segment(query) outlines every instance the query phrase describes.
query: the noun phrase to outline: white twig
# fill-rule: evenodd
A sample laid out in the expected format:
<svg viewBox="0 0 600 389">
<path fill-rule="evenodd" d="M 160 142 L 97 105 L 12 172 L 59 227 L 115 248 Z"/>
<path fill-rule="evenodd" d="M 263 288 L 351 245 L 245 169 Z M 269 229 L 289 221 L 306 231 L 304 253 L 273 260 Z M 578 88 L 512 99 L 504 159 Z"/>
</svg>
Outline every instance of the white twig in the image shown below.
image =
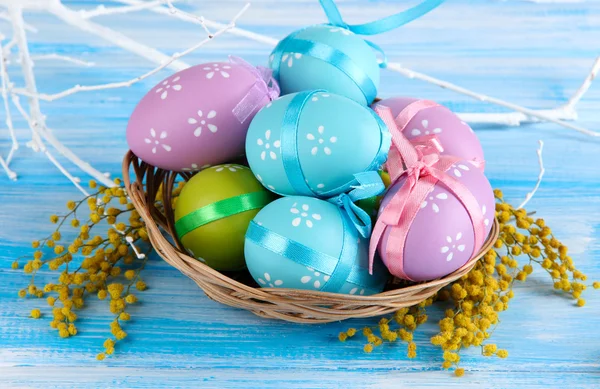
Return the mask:
<svg viewBox="0 0 600 389">
<path fill-rule="evenodd" d="M 93 22 L 82 17 L 79 13 L 64 6 L 59 0 L 51 3 L 48 7 L 48 11 L 65 22 L 82 30 L 90 33 L 110 42 L 119 47 L 136 54 L 153 62 L 161 64 L 170 60 L 170 57 L 153 48 L 138 42 L 116 31 Z M 179 61 L 170 61 L 168 67 L 176 71 L 184 69 L 189 65 Z"/>
<path fill-rule="evenodd" d="M 83 66 L 87 67 L 91 67 L 95 65 L 95 63 L 68 56 L 62 55 L 55 53 L 51 53 L 53 54 L 35 55 L 31 56 L 31 59 L 35 61 L 44 60 L 59 60 L 72 63 Z"/>
<path fill-rule="evenodd" d="M 523 208 L 533 197 L 537 191 L 542 181 L 543 177 L 545 173 L 545 170 L 542 157 L 543 146 L 544 144 L 542 140 L 539 140 L 539 147 L 537 150 L 538 161 L 540 170 L 537 181 L 532 191 L 527 194 L 524 200 L 517 209 Z"/>
<path fill-rule="evenodd" d="M 46 127 L 45 123 L 45 119 L 40 109 L 39 100 L 35 95 L 37 95 L 37 90 L 35 78 L 33 71 L 33 63 L 29 51 L 28 44 L 23 24 L 22 10 L 17 6 L 9 7 L 9 11 L 13 25 L 14 37 L 17 42 L 22 60 L 21 66 L 27 90 L 32 96 L 28 98 L 30 111 L 29 116 L 22 108 L 16 96 L 13 97 L 13 101 L 23 116 L 28 120 L 32 133 L 32 147 L 42 151 L 72 182 L 76 183 L 77 179 L 68 173 L 46 150 L 41 139 L 42 138 L 51 144 L 57 151 L 68 159 L 82 170 L 107 186 L 111 187 L 115 184 L 106 178 L 103 174 L 91 167 L 88 163 L 83 161 L 57 140 Z M 78 185 L 78 189 L 83 189 Z"/>
<path fill-rule="evenodd" d="M 594 63 L 590 72 L 580 87 L 573 95 L 569 100 L 564 106 L 564 110 L 573 111 L 576 105 L 581 99 L 586 92 L 587 92 L 596 76 L 600 70 L 600 57 L 597 57 Z"/>
<path fill-rule="evenodd" d="M 9 105 L 7 92 L 9 80 L 6 67 L 4 52 L 2 45 L 3 35 L 0 39 L 0 75 L 2 87 L 2 96 L 6 117 L 5 123 L 6 123 L 11 140 L 11 148 L 5 160 L 0 155 L 0 163 L 10 179 L 15 180 L 17 179 L 17 175 L 9 166 L 13 157 L 19 146 L 14 129 Z"/>
<path fill-rule="evenodd" d="M 33 33 L 37 33 L 38 32 L 37 28 L 36 28 L 31 25 L 27 23 L 23 23 L 25 30 Z M 11 19 L 9 15 L 5 12 L 0 12 L 0 19 L 3 20 L 11 22 Z"/>
<path fill-rule="evenodd" d="M 173 14 L 180 14 L 190 18 L 194 20 L 199 24 L 200 24 L 203 29 L 209 37 L 210 38 L 214 37 L 213 36 L 213 35 L 210 31 L 206 25 L 205 20 L 203 16 L 197 16 L 187 12 L 181 10 L 175 7 L 172 0 L 164 0 L 164 1 L 167 5 L 170 13 Z"/>
<path fill-rule="evenodd" d="M 137 248 L 133 243 L 133 238 L 130 236 L 128 236 L 127 235 L 126 240 L 128 243 L 132 248 L 135 254 L 138 259 L 143 259 L 145 258 L 145 254 L 140 252 L 139 251 Z"/>
<path fill-rule="evenodd" d="M 167 67 L 172 63 L 196 50 L 235 26 L 236 22 L 246 11 L 250 5 L 248 2 L 232 19 L 230 23 L 220 30 L 214 33 L 212 37 L 206 38 L 193 46 L 180 53 L 175 53 L 165 62 L 161 65 L 149 71 L 142 75 L 127 81 L 96 85 L 86 86 L 77 85 L 64 91 L 54 94 L 32 94 L 31 90 L 23 89 L 14 89 L 13 92 L 29 97 L 35 97 L 47 101 L 53 101 L 79 92 L 88 91 L 92 91 L 128 87 L 159 72 L 161 70 Z M 186 64 L 184 66 L 190 66 Z"/>
<path fill-rule="evenodd" d="M 73 183 L 75 187 L 83 193 L 85 197 L 89 196 L 89 194 L 80 184 L 80 179 L 70 174 L 54 157 L 47 149 L 44 152 L 45 155 L 59 170 L 65 176 Z"/>
<path fill-rule="evenodd" d="M 274 46 L 278 43 L 277 39 L 271 37 L 256 33 L 236 27 L 235 27 L 228 30 L 228 32 L 234 35 L 245 37 L 252 40 L 266 44 L 270 46 Z M 172 16 L 184 21 L 196 24 L 200 24 L 198 20 L 194 17 L 182 12 L 172 14 L 167 7 L 157 6 L 149 9 L 152 11 L 160 14 Z M 211 28 L 218 29 L 222 29 L 227 25 L 208 19 L 204 19 L 205 25 Z M 122 4 L 135 5 L 145 4 L 148 2 L 141 0 L 114 0 Z"/>
<path fill-rule="evenodd" d="M 97 8 L 90 10 L 80 10 L 79 13 L 82 18 L 88 19 L 100 16 L 119 14 L 123 14 L 131 12 L 138 11 L 154 7 L 161 4 L 161 0 L 156 1 L 145 2 L 142 4 L 129 6 L 113 7 L 108 8 L 103 5 L 99 5 Z"/>
<path fill-rule="evenodd" d="M 438 86 L 450 90 L 460 93 L 481 101 L 490 103 L 504 107 L 521 113 L 529 117 L 535 118 L 551 122 L 587 135 L 595 137 L 599 137 L 600 133 L 589 130 L 582 127 L 571 124 L 555 118 L 542 112 L 523 107 L 503 100 L 487 96 L 439 79 L 408 69 L 397 63 L 388 63 L 388 69 L 399 73 L 411 79 L 418 79 Z"/>
</svg>

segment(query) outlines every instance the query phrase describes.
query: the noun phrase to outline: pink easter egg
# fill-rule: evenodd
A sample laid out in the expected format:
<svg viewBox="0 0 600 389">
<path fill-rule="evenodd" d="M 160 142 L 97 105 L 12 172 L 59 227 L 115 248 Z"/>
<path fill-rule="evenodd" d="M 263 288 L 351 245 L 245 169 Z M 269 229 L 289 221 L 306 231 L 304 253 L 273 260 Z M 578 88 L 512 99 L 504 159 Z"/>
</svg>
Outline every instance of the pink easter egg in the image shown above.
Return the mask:
<svg viewBox="0 0 600 389">
<path fill-rule="evenodd" d="M 128 124 L 126 137 L 129 146 L 135 155 L 151 165 L 172 171 L 195 171 L 207 166 L 219 164 L 229 161 L 243 154 L 245 145 L 245 136 L 253 116 L 276 96 L 267 92 L 267 87 L 257 70 L 240 60 L 233 63 L 220 62 L 200 64 L 178 72 L 164 79 L 144 96 L 133 111 Z"/>
<path fill-rule="evenodd" d="M 484 161 L 484 154 L 479 140 L 471 127 L 450 110 L 442 105 L 437 106 L 424 109 L 417 113 L 403 130 L 403 134 L 410 140 L 423 136 L 430 135 L 436 135 L 444 149 L 441 154 L 451 155 L 459 157 L 469 161 Z M 405 97 L 393 97 L 376 102 L 373 106 L 380 105 L 386 106 L 390 108 L 394 117 L 395 117 L 410 104 L 420 99 Z M 483 171 L 483 164 L 480 169 Z"/>
<path fill-rule="evenodd" d="M 431 192 L 427 195 L 410 227 L 406 239 L 403 255 L 403 271 L 410 280 L 421 281 L 436 279 L 449 274 L 463 266 L 482 247 L 475 247 L 474 227 L 467 211 L 464 206 L 444 184 L 438 181 Z M 476 199 L 484 217 L 485 237 L 490 233 L 495 215 L 495 200 L 491 185 L 482 172 L 464 160 L 455 163 L 447 172 L 467 187 Z M 385 264 L 390 267 L 386 251 L 390 230 L 398 227 L 387 226 L 378 247 L 378 251 Z M 388 190 L 382 202 L 380 214 L 400 188 L 405 180 L 404 176 Z"/>
</svg>

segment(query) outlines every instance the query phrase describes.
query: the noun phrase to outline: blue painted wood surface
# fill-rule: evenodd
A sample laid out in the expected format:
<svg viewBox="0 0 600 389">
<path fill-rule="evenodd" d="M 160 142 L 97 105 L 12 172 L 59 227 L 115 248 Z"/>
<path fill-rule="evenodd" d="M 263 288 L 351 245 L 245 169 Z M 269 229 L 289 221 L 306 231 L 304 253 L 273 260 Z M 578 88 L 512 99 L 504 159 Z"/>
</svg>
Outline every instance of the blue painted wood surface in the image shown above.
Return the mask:
<svg viewBox="0 0 600 389">
<path fill-rule="evenodd" d="M 195 284 L 154 256 L 144 274 L 150 289 L 141 295 L 141 303 L 132 310 L 133 320 L 127 327 L 130 337 L 119 346 L 116 356 L 99 363 L 94 358 L 108 332 L 107 304 L 93 300 L 81 315 L 80 335 L 67 340 L 60 339 L 45 320 L 34 321 L 26 317 L 39 301 L 17 299 L 16 291 L 28 284 L 28 277 L 9 268 L 14 258 L 31 253 L 30 242 L 51 232 L 48 216 L 63 209 L 65 201 L 80 195 L 47 160 L 23 146 L 12 165 L 22 176 L 15 183 L 0 174 L 0 388 L 173 388 L 177 387 L 230 388 L 419 388 L 430 387 L 491 388 L 600 388 L 600 295 L 588 289 L 586 308 L 575 308 L 573 301 L 554 293 L 549 278 L 538 269 L 526 284 L 517 286 L 515 298 L 492 339 L 511 354 L 507 360 L 483 358 L 476 349 L 463 352 L 462 362 L 468 373 L 461 380 L 440 369 L 440 353 L 428 341 L 436 330 L 435 319 L 417 332 L 418 358 L 407 360 L 405 343 L 384 347 L 365 355 L 360 340 L 340 344 L 336 338 L 338 331 L 373 323 L 373 319 L 323 325 L 305 326 L 260 319 L 247 312 L 219 305 L 205 297 Z M 548 108 L 564 103 L 586 75 L 595 56 L 600 53 L 600 1 L 569 2 L 464 0 L 450 1 L 429 16 L 374 40 L 385 48 L 390 58 L 418 70 L 469 88 L 533 108 Z M 547 123 L 513 128 L 497 126 L 475 127 L 486 152 L 488 178 L 516 204 L 534 185 L 538 171 L 535 152 L 538 138 L 545 141 L 546 178 L 531 205 L 569 246 L 577 265 L 592 279 L 600 279 L 600 191 L 599 142 Z M 144 93 L 168 71 L 126 89 L 79 94 L 41 106 L 57 136 L 103 171 L 119 174 L 121 157 L 127 149 L 124 132 L 129 113 Z M 96 68 L 81 68 L 57 62 L 39 63 L 36 69 L 40 90 L 54 93 L 78 83 L 83 85 L 131 79 L 154 66 L 143 59 L 62 24 L 47 14 L 27 13 L 26 20 L 40 28 L 39 34 L 30 34 L 32 51 L 37 54 L 56 51 L 96 62 Z M 100 22 L 168 53 L 186 48 L 204 36 L 200 28 L 148 12 L 99 18 Z M 277 1 L 257 0 L 239 26 L 280 38 L 298 26 L 325 20 L 316 0 Z M 458 111 L 497 112 L 501 109 L 386 71 L 383 75 L 381 96 L 410 95 L 434 99 Z M 258 64 L 264 62 L 271 48 L 230 35 L 219 38 L 186 59 L 191 63 L 224 59 L 230 52 Z M 404 1 L 340 1 L 343 14 L 350 22 L 368 21 L 406 6 Z M 578 106 L 581 125 L 600 130 L 600 85 L 595 84 Z M 197 13 L 226 22 L 243 5 L 238 1 L 196 1 Z M 67 1 L 74 8 L 92 7 L 96 1 Z M 10 147 L 5 131 L 0 132 L 0 151 Z M 14 65 L 9 68 L 17 84 L 23 84 Z M 25 129 L 17 132 L 23 142 L 30 135 Z M 1 21 L 0 31 L 7 33 L 10 26 Z M 26 128 L 23 120 L 17 120 L 17 128 Z M 41 278 L 51 280 L 44 271 Z"/>
</svg>

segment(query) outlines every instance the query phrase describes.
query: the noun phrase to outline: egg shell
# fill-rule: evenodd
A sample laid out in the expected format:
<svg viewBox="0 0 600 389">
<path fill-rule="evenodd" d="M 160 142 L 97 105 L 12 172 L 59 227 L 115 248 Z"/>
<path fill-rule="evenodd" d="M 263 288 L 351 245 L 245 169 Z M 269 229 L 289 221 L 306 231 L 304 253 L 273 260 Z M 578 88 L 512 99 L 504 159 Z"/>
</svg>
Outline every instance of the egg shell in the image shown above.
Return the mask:
<svg viewBox="0 0 600 389">
<path fill-rule="evenodd" d="M 257 81 L 255 74 L 238 64 L 219 62 L 196 65 L 178 72 L 166 78 L 153 88 L 143 97 L 134 110 L 128 123 L 126 136 L 129 147 L 135 155 L 151 165 L 172 171 L 196 171 L 207 165 L 214 165 L 226 162 L 243 154 L 245 136 L 252 116 L 241 124 L 232 111 Z M 265 96 L 259 104 L 260 108 L 270 102 L 269 96 Z"/>
<path fill-rule="evenodd" d="M 314 198 L 299 196 L 291 196 L 278 199 L 264 207 L 253 220 L 260 226 L 319 252 L 324 253 L 335 258 L 339 258 L 344 240 L 344 229 L 342 211 L 334 204 Z M 321 273 L 318 269 L 305 266 L 259 245 L 247 238 L 245 244 L 245 254 L 248 270 L 260 286 L 312 290 L 322 290 L 332 274 Z M 375 263 L 373 276 L 368 274 L 368 240 L 359 237 L 356 264 L 365 277 L 375 277 L 371 289 L 346 281 L 337 293 L 367 295 L 381 292 L 386 284 L 389 274 L 379 260 Z"/>
<path fill-rule="evenodd" d="M 380 79 L 380 70 L 375 53 L 371 47 L 359 36 L 346 29 L 329 25 L 315 25 L 297 31 L 282 40 L 274 52 L 282 50 L 283 54 L 280 64 L 278 81 L 282 91 L 282 95 L 306 90 L 323 89 L 345 96 L 363 105 L 368 105 L 374 100 Z M 305 40 L 321 43 L 338 50 L 345 54 L 372 81 L 375 88 L 374 94 L 366 96 L 357 84 L 355 77 L 350 76 L 331 63 L 302 53 L 290 52 L 292 40 Z M 273 60 L 275 55 L 271 54 L 269 65 L 274 68 Z"/>
<path fill-rule="evenodd" d="M 255 217 L 260 209 L 253 209 L 214 221 L 199 227 L 179 238 L 181 242 L 191 255 L 215 269 L 225 271 L 241 270 L 246 267 L 243 254 L 244 242 L 244 237 L 250 221 Z M 225 164 L 212 167 L 197 173 L 184 186 L 176 202 L 175 209 L 175 222 L 192 212 L 213 203 L 247 193 L 260 192 L 268 193 L 274 198 L 255 178 L 247 167 L 233 164 Z"/>
<path fill-rule="evenodd" d="M 385 161 L 391 140 L 390 136 L 385 125 L 373 111 L 345 97 L 325 92 L 315 92 L 305 105 L 299 115 L 299 123 L 297 128 L 298 158 L 305 178 L 312 191 L 317 195 L 334 190 L 344 185 L 338 192 L 346 191 L 354 180 L 353 175 L 364 171 L 373 164 L 378 165 L 371 170 L 377 170 Z M 281 155 L 281 131 L 285 113 L 296 94 L 281 97 L 265 107 L 255 116 L 249 128 L 246 143 L 246 156 L 252 170 L 258 179 L 269 189 L 279 194 L 288 195 L 298 194 L 288 180 Z"/>
<path fill-rule="evenodd" d="M 444 149 L 441 154 L 456 156 L 469 161 L 473 160 L 484 161 L 484 155 L 482 147 L 477 136 L 470 126 L 449 109 L 442 105 L 434 107 L 431 107 L 418 112 L 405 128 L 403 133 L 409 140 L 426 135 L 436 135 Z M 395 118 L 406 106 L 420 99 L 407 97 L 393 97 L 379 101 L 373 106 L 382 105 L 390 108 Z"/>
<path fill-rule="evenodd" d="M 481 247 L 475 247 L 473 225 L 466 210 L 462 204 L 448 189 L 444 184 L 439 181 L 425 199 L 410 228 L 406 239 L 403 256 L 403 269 L 406 275 L 415 281 L 421 281 L 430 280 L 442 277 L 451 273 L 463 266 Z M 458 161 L 447 172 L 467 187 L 477 200 L 483 214 L 485 227 L 485 237 L 490 233 L 495 213 L 495 203 L 493 191 L 489 182 L 482 172 L 466 161 Z M 400 188 L 405 179 L 402 178 L 390 188 L 383 201 L 380 210 L 380 214 Z M 387 263 L 386 247 L 391 229 L 396 227 L 387 227 L 379 244 L 378 251 L 385 263 Z"/>
</svg>

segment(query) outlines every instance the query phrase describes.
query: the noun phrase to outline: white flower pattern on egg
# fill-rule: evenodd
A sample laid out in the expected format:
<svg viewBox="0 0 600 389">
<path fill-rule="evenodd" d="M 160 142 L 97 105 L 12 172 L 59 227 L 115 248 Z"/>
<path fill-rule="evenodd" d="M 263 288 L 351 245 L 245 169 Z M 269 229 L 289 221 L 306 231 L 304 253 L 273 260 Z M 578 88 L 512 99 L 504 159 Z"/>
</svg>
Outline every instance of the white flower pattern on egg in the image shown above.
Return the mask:
<svg viewBox="0 0 600 389">
<path fill-rule="evenodd" d="M 286 62 L 287 60 L 287 64 L 290 69 L 293 65 L 294 59 L 298 60 L 299 59 L 303 56 L 302 55 L 301 53 L 297 53 L 292 52 L 288 53 L 284 53 L 282 57 L 282 62 Z"/>
<path fill-rule="evenodd" d="M 159 134 L 157 134 L 153 127 L 150 130 L 150 138 L 144 138 L 144 142 L 147 144 L 153 144 L 152 150 L 151 150 L 153 154 L 156 154 L 158 146 L 161 146 L 165 151 L 170 152 L 172 147 L 163 142 L 168 136 L 167 131 L 163 131 Z"/>
<path fill-rule="evenodd" d="M 317 221 L 321 220 L 321 215 L 316 213 L 309 215 L 309 210 L 310 208 L 308 204 L 302 204 L 299 210 L 298 203 L 294 203 L 290 211 L 293 215 L 299 215 L 292 220 L 292 226 L 297 227 L 301 225 L 304 219 L 305 224 L 308 228 L 312 228 L 314 224 L 313 220 Z"/>
<path fill-rule="evenodd" d="M 446 261 L 451 261 L 453 258 L 455 249 L 462 253 L 465 249 L 467 247 L 463 244 L 458 244 L 462 237 L 462 233 L 458 232 L 454 240 L 451 236 L 447 236 L 446 239 L 448 245 L 441 247 L 440 252 L 444 254 L 448 253 L 446 257 Z"/>
<path fill-rule="evenodd" d="M 192 163 L 189 167 L 185 167 L 180 170 L 185 171 L 194 171 L 201 170 L 203 169 L 208 168 L 212 165 L 208 164 L 206 164 L 200 167 L 198 167 L 198 164 Z"/>
<path fill-rule="evenodd" d="M 261 153 L 261 159 L 264 160 L 266 159 L 267 155 L 273 160 L 277 160 L 277 155 L 271 147 L 278 150 L 281 146 L 280 140 L 276 140 L 271 144 L 270 140 L 271 136 L 271 131 L 269 128 L 265 133 L 265 137 L 264 141 L 262 138 L 257 139 L 257 145 L 261 146 L 265 149 Z"/>
<path fill-rule="evenodd" d="M 155 93 L 161 93 L 160 97 L 161 97 L 162 101 L 168 97 L 168 91 L 170 90 L 179 91 L 182 89 L 182 85 L 178 83 L 176 83 L 180 80 L 180 76 L 177 76 L 170 80 L 168 79 L 162 82 L 159 86 L 155 91 Z"/>
<path fill-rule="evenodd" d="M 437 201 L 435 200 L 441 200 L 443 201 L 448 199 L 448 195 L 445 193 L 439 193 L 436 195 L 431 194 L 428 198 L 428 200 L 424 200 L 421 204 L 421 209 L 426 208 L 429 203 L 431 203 L 432 210 L 436 213 L 440 213 L 440 206 L 439 206 Z"/>
<path fill-rule="evenodd" d="M 313 268 L 307 267 L 308 271 L 314 274 L 309 275 L 306 275 L 302 277 L 301 276 L 300 282 L 304 284 L 306 284 L 312 281 L 312 285 L 315 289 L 319 289 L 323 285 L 330 279 L 330 276 L 322 274 L 319 272 L 314 270 Z"/>
<path fill-rule="evenodd" d="M 364 289 L 360 289 L 360 292 L 358 287 L 353 287 L 349 292 L 350 295 L 354 295 L 358 293 L 360 295 L 364 295 L 365 290 Z"/>
<path fill-rule="evenodd" d="M 462 177 L 463 172 L 462 174 L 461 170 L 465 171 L 469 171 L 470 169 L 469 167 L 463 164 L 458 164 L 460 165 L 454 165 L 452 166 L 453 170 L 453 174 L 457 177 Z"/>
<path fill-rule="evenodd" d="M 319 146 L 323 144 L 323 152 L 327 155 L 331 155 L 332 151 L 330 147 L 324 145 L 326 141 L 324 134 L 325 129 L 322 125 L 317 128 L 318 135 L 314 135 L 311 133 L 307 133 L 306 138 L 310 141 L 316 141 L 318 145 L 312 147 L 311 152 L 312 155 L 317 155 L 319 150 Z M 328 139 L 328 141 L 331 145 L 337 142 L 337 137 L 333 136 Z"/>
<path fill-rule="evenodd" d="M 282 280 L 273 280 L 272 282 L 272 276 L 268 273 L 264 273 L 263 278 L 258 278 L 258 282 L 262 285 L 267 285 L 270 287 L 280 286 L 284 284 Z"/>
<path fill-rule="evenodd" d="M 209 130 L 210 132 L 215 133 L 218 131 L 218 127 L 211 123 L 207 123 L 207 120 L 215 118 L 217 116 L 217 112 L 214 110 L 209 111 L 205 117 L 202 110 L 197 110 L 198 119 L 194 118 L 189 118 L 188 123 L 192 125 L 197 125 L 194 131 L 194 136 L 199 137 L 205 125 Z"/>
<path fill-rule="evenodd" d="M 204 76 L 208 79 L 212 79 L 215 75 L 220 75 L 224 78 L 228 78 L 231 76 L 228 72 L 229 69 L 231 69 L 231 66 L 218 63 L 214 63 L 212 64 L 208 64 L 210 65 L 204 67 L 203 70 L 207 71 L 206 75 Z"/>
<path fill-rule="evenodd" d="M 246 168 L 240 165 L 230 164 L 224 164 L 226 165 L 222 165 L 214 167 L 215 171 L 217 172 L 221 172 L 227 170 L 231 171 L 232 172 L 236 172 L 244 169 Z"/>
<path fill-rule="evenodd" d="M 428 129 L 429 125 L 429 121 L 425 119 L 421 121 L 421 124 L 423 128 L 421 129 L 416 128 L 412 129 L 411 134 L 412 136 L 427 135 L 434 134 L 438 134 L 442 133 L 442 129 L 438 127 L 431 130 Z"/>
</svg>

